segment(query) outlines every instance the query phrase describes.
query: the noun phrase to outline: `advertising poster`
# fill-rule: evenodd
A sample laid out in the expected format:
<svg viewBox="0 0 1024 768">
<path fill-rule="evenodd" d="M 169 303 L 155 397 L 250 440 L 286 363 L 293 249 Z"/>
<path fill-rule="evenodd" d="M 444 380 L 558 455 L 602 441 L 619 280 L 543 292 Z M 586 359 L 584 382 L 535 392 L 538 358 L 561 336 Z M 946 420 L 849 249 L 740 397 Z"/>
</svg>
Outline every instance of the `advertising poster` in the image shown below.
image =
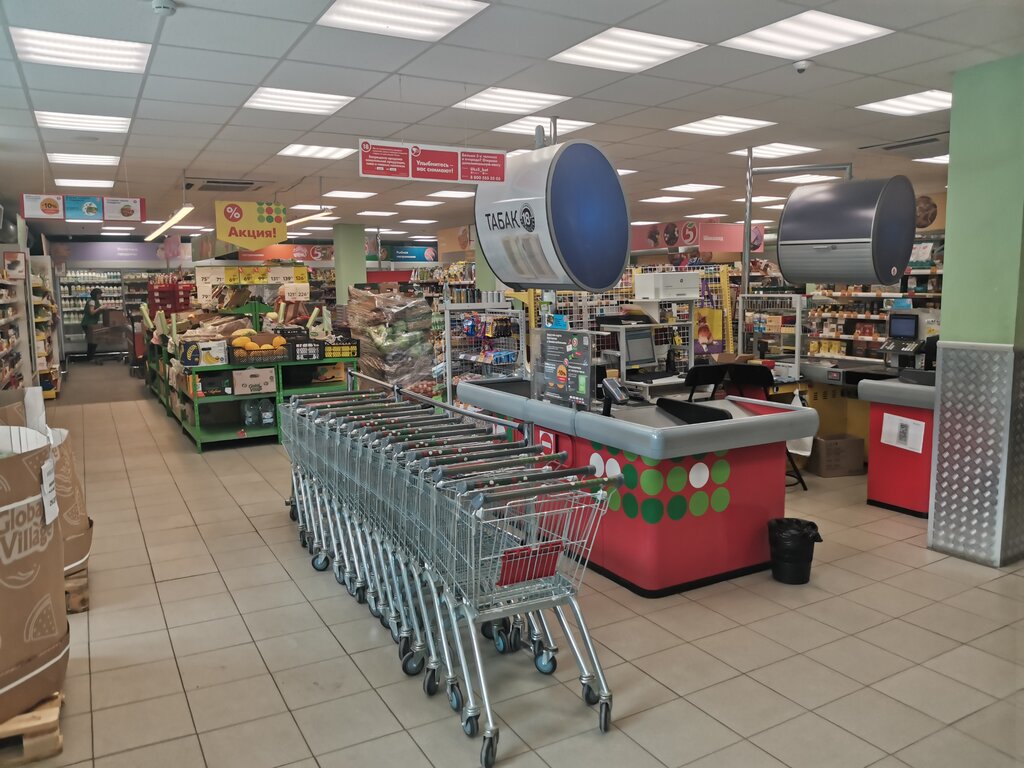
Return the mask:
<svg viewBox="0 0 1024 768">
<path fill-rule="evenodd" d="M 408 263 L 436 263 L 438 259 L 437 248 L 430 246 L 418 246 L 392 245 L 381 245 L 380 254 L 381 260 Z"/>
<path fill-rule="evenodd" d="M 5 251 L 3 254 L 3 264 L 7 278 L 11 280 L 19 280 L 25 278 L 25 270 L 26 254 L 21 251 Z"/>
<path fill-rule="evenodd" d="M 64 195 L 64 217 L 66 221 L 103 221 L 103 208 L 102 198 L 96 196 Z"/>
<path fill-rule="evenodd" d="M 696 247 L 702 252 L 715 253 L 741 253 L 743 248 L 744 224 L 685 221 L 676 221 L 645 225 L 631 226 L 630 250 L 634 251 L 669 250 Z M 764 249 L 764 225 L 752 225 L 751 234 L 751 253 L 762 253 Z"/>
<path fill-rule="evenodd" d="M 287 224 L 286 209 L 283 204 L 271 202 L 217 201 L 214 205 L 214 210 L 217 240 L 237 245 L 239 248 L 254 251 L 269 245 L 280 243 L 287 238 Z"/>
<path fill-rule="evenodd" d="M 505 181 L 506 158 L 505 151 L 461 148 L 463 147 L 408 144 L 370 139 L 360 139 L 360 175 L 364 177 L 393 178 L 433 181 L 452 183 L 485 183 Z"/>
<path fill-rule="evenodd" d="M 567 406 L 577 406 L 588 409 L 591 401 L 592 364 L 590 335 L 564 330 L 544 330 L 543 356 L 544 400 Z"/>
<path fill-rule="evenodd" d="M 694 327 L 694 354 L 699 355 L 720 353 L 724 351 L 724 326 L 722 309 L 700 308 L 695 310 Z"/>
<path fill-rule="evenodd" d="M 102 197 L 103 219 L 110 222 L 140 222 L 146 220 L 146 204 L 144 198 L 134 198 Z"/>
<path fill-rule="evenodd" d="M 25 194 L 22 197 L 21 214 L 23 219 L 41 219 L 62 220 L 64 211 L 63 199 L 62 195 L 47 195 Z"/>
<path fill-rule="evenodd" d="M 315 262 L 325 265 L 333 264 L 334 256 L 334 247 L 330 245 L 314 245 L 283 243 L 262 248 L 257 251 L 251 251 L 239 252 L 238 258 L 242 261 L 292 261 Z"/>
</svg>

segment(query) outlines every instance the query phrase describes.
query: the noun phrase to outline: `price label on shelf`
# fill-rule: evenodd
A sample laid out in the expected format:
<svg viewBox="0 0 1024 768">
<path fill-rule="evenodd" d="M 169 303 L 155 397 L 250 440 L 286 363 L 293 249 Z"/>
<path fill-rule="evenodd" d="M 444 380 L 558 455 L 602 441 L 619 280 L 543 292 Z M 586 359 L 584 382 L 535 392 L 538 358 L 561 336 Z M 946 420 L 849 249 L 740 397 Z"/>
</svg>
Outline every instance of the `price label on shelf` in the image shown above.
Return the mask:
<svg viewBox="0 0 1024 768">
<path fill-rule="evenodd" d="M 294 268 L 289 265 L 287 266 L 272 266 L 268 267 L 268 281 L 273 284 L 280 284 L 289 283 L 294 281 Z"/>
<path fill-rule="evenodd" d="M 293 275 L 292 282 L 299 283 L 309 283 L 308 268 L 304 265 L 295 265 L 293 268 Z"/>
<path fill-rule="evenodd" d="M 197 288 L 201 290 L 204 287 L 212 288 L 213 286 L 225 283 L 225 267 L 196 267 L 196 274 Z"/>
<path fill-rule="evenodd" d="M 225 285 L 238 285 L 240 282 L 239 267 L 224 267 L 224 281 Z"/>
</svg>

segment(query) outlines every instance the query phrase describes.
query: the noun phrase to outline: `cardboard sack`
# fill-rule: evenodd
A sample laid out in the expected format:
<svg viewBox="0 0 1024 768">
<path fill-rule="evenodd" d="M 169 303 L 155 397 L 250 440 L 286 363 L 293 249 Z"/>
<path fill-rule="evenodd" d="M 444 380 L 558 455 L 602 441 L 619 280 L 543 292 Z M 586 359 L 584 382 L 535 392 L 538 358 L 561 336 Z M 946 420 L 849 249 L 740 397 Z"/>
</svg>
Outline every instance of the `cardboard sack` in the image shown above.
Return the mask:
<svg viewBox="0 0 1024 768">
<path fill-rule="evenodd" d="M 36 387 L 0 391 L 0 425 L 6 426 L 27 427 L 46 434 L 47 430 L 44 401 L 41 387 Z"/>
<path fill-rule="evenodd" d="M 77 469 L 68 430 L 58 428 L 50 429 L 52 446 L 54 451 L 56 490 L 60 515 L 59 522 L 63 544 L 65 577 L 86 569 L 91 548 L 93 532 L 93 521 L 88 517 L 82 485 Z"/>
</svg>

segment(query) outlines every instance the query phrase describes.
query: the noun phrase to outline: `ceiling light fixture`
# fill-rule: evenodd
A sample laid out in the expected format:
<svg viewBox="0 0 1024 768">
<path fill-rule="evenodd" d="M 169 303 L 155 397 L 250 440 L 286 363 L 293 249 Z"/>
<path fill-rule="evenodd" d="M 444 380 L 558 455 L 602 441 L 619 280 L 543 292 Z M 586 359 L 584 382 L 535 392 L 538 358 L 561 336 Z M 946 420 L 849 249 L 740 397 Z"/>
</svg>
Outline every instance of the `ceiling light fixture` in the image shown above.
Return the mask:
<svg viewBox="0 0 1024 768">
<path fill-rule="evenodd" d="M 115 183 L 113 180 L 76 179 L 62 178 L 56 178 L 54 181 L 55 185 L 59 187 L 84 188 L 112 188 Z"/>
<path fill-rule="evenodd" d="M 287 226 L 293 226 L 306 221 L 315 220 L 322 220 L 330 215 L 330 211 L 322 211 L 324 212 L 311 214 L 297 219 L 291 220 L 287 222 Z"/>
<path fill-rule="evenodd" d="M 506 153 L 506 159 L 522 155 L 533 150 L 522 149 L 518 149 Z"/>
<path fill-rule="evenodd" d="M 127 133 L 132 119 L 123 117 L 70 113 L 43 111 L 35 111 L 36 124 L 41 128 L 47 128 L 90 132 Z"/>
<path fill-rule="evenodd" d="M 721 189 L 722 185 L 714 185 L 694 183 L 688 183 L 665 188 L 663 188 L 663 191 L 677 192 L 688 192 L 693 193 L 717 189 Z"/>
<path fill-rule="evenodd" d="M 195 231 L 202 230 L 204 227 L 201 225 L 174 225 L 170 228 L 181 230 L 191 230 Z"/>
<path fill-rule="evenodd" d="M 158 225 L 163 224 L 166 222 L 163 220 L 146 220 L 142 222 L 145 225 Z"/>
<path fill-rule="evenodd" d="M 619 176 L 624 176 L 633 174 L 637 172 L 636 170 L 624 169 L 616 169 Z"/>
<path fill-rule="evenodd" d="M 930 90 L 922 92 L 866 104 L 858 106 L 857 109 L 880 112 L 898 116 L 910 116 L 950 109 L 952 104 L 952 94 L 946 91 L 938 90 Z"/>
<path fill-rule="evenodd" d="M 173 226 L 177 224 L 187 216 L 194 210 L 195 206 L 190 203 L 185 203 L 166 221 L 149 235 L 145 239 L 146 242 L 151 242 Z"/>
<path fill-rule="evenodd" d="M 760 54 L 795 60 L 804 59 L 888 35 L 893 30 L 814 10 L 810 10 L 719 43 L 723 46 Z"/>
<path fill-rule="evenodd" d="M 706 219 L 721 218 L 725 216 L 725 214 L 715 213 L 701 213 L 695 214 L 686 215 L 685 218 L 696 219 Z"/>
<path fill-rule="evenodd" d="M 785 204 L 776 204 L 762 207 L 766 210 L 782 210 L 785 208 Z"/>
<path fill-rule="evenodd" d="M 276 153 L 281 156 L 320 159 L 328 159 L 333 160 L 342 159 L 355 153 L 356 149 L 313 145 L 291 144 Z"/>
<path fill-rule="evenodd" d="M 775 182 L 798 184 L 802 184 L 824 182 L 840 179 L 838 176 L 811 174 L 801 174 L 797 175 L 771 179 Z"/>
<path fill-rule="evenodd" d="M 457 199 L 461 199 L 473 197 L 475 196 L 475 192 L 466 190 L 444 190 L 430 193 L 426 196 L 431 197 Z M 508 156 L 513 155 L 510 152 Z"/>
<path fill-rule="evenodd" d="M 612 27 L 554 56 L 549 60 L 564 63 L 623 72 L 638 73 L 705 47 L 704 44 L 682 39 L 641 32 L 622 28 Z"/>
<path fill-rule="evenodd" d="M 760 203 L 773 202 L 786 199 L 785 197 L 777 196 L 768 196 L 763 195 L 759 196 L 754 196 L 750 199 L 752 203 Z M 742 203 L 746 202 L 746 198 L 733 199 L 733 202 Z"/>
<path fill-rule="evenodd" d="M 126 232 L 114 231 L 103 231 L 99 233 L 101 236 L 116 237 L 126 237 L 130 236 Z"/>
<path fill-rule="evenodd" d="M 199 231 L 202 233 L 210 233 L 215 231 L 214 228 L 203 228 Z"/>
<path fill-rule="evenodd" d="M 775 220 L 755 219 L 751 219 L 751 224 L 773 224 Z M 743 220 L 738 220 L 733 223 L 739 224 L 743 224 L 746 222 Z"/>
<path fill-rule="evenodd" d="M 418 207 L 433 207 L 445 204 L 440 201 L 414 200 L 406 200 L 395 204 L 399 206 Z"/>
<path fill-rule="evenodd" d="M 568 100 L 570 97 L 544 93 L 503 88 L 491 87 L 453 105 L 454 108 L 513 114 L 530 114 L 552 106 Z"/>
<path fill-rule="evenodd" d="M 723 115 L 713 117 L 677 126 L 670 129 L 671 131 L 715 136 L 726 136 L 770 126 L 777 124 L 769 121 Z"/>
<path fill-rule="evenodd" d="M 914 159 L 914 162 L 949 165 L 949 155 L 947 154 L 943 155 L 925 158 L 918 158 Z"/>
<path fill-rule="evenodd" d="M 487 7 L 487 3 L 470 0 L 417 0 L 413 3 L 400 0 L 336 0 L 329 10 L 316 23 L 320 25 L 390 36 L 427 41 L 437 41 Z"/>
<path fill-rule="evenodd" d="M 102 226 L 102 230 L 123 231 L 132 231 L 136 228 L 133 226 Z"/>
<path fill-rule="evenodd" d="M 387 230 L 382 232 L 382 234 L 393 235 L 403 235 L 407 234 L 407 231 L 399 230 Z"/>
<path fill-rule="evenodd" d="M 398 222 L 402 224 L 417 225 L 425 225 L 437 223 L 437 220 L 419 219 L 409 219 Z"/>
<path fill-rule="evenodd" d="M 352 101 L 352 97 L 306 91 L 263 87 L 259 87 L 242 107 L 247 108 L 308 114 L 331 115 Z"/>
<path fill-rule="evenodd" d="M 304 204 L 290 205 L 291 210 L 315 211 L 320 212 L 333 210 L 336 206 L 330 205 Z"/>
<path fill-rule="evenodd" d="M 631 226 L 646 226 L 658 224 L 660 222 L 654 221 L 630 221 Z"/>
<path fill-rule="evenodd" d="M 498 127 L 492 130 L 499 132 L 529 135 L 533 135 L 537 126 L 547 129 L 550 124 L 550 118 L 546 117 L 531 116 L 522 118 Z M 558 123 L 558 135 L 564 135 L 594 125 L 592 122 L 578 121 L 559 118 Z"/>
<path fill-rule="evenodd" d="M 752 148 L 752 153 L 753 157 L 763 159 L 772 159 L 820 151 L 820 149 L 816 148 L 775 142 L 768 144 L 756 146 Z M 746 149 L 731 151 L 729 155 L 741 156 L 745 157 L 747 153 Z"/>
<path fill-rule="evenodd" d="M 111 39 L 98 38 L 15 27 L 11 27 L 10 31 L 19 59 L 24 62 L 109 71 L 141 73 L 145 71 L 151 48 L 151 44 Z"/>
<path fill-rule="evenodd" d="M 99 220 L 87 219 L 65 219 L 65 223 L 93 224 L 99 224 L 100 222 Z"/>
<path fill-rule="evenodd" d="M 99 155 L 56 153 L 48 153 L 47 158 L 51 164 L 81 165 L 104 166 L 117 166 L 120 161 L 120 157 L 116 155 Z"/>
<path fill-rule="evenodd" d="M 359 191 L 336 190 L 323 194 L 324 197 L 332 198 L 355 199 L 366 199 L 374 196 L 378 193 Z"/>
<path fill-rule="evenodd" d="M 397 212 L 366 210 L 368 211 L 362 211 L 356 214 L 360 216 L 387 217 L 397 215 Z"/>
<path fill-rule="evenodd" d="M 643 199 L 639 202 L 647 203 L 668 204 L 692 200 L 693 198 L 689 197 L 669 196 L 658 196 L 650 198 Z"/>
<path fill-rule="evenodd" d="M 333 231 L 333 227 L 306 226 L 306 229 L 310 231 Z"/>
</svg>

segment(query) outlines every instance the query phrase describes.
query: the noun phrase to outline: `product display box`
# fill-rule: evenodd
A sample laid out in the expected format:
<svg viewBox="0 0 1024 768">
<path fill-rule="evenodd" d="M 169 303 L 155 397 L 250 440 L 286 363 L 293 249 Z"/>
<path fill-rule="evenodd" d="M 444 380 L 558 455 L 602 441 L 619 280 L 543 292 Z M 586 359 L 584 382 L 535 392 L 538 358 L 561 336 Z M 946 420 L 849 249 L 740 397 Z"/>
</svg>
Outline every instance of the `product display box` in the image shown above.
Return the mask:
<svg viewBox="0 0 1024 768">
<path fill-rule="evenodd" d="M 844 435 L 814 437 L 812 452 L 807 464 L 807 470 L 821 477 L 838 477 L 865 474 L 864 441 L 860 438 Z"/>
<path fill-rule="evenodd" d="M 274 368 L 252 368 L 232 372 L 233 387 L 235 394 L 240 395 L 272 393 L 276 392 L 276 377 Z"/>
<path fill-rule="evenodd" d="M 185 367 L 197 367 L 217 365 L 223 365 L 228 363 L 228 349 L 226 340 L 216 340 L 212 341 L 181 341 L 179 345 L 179 358 Z"/>
</svg>

